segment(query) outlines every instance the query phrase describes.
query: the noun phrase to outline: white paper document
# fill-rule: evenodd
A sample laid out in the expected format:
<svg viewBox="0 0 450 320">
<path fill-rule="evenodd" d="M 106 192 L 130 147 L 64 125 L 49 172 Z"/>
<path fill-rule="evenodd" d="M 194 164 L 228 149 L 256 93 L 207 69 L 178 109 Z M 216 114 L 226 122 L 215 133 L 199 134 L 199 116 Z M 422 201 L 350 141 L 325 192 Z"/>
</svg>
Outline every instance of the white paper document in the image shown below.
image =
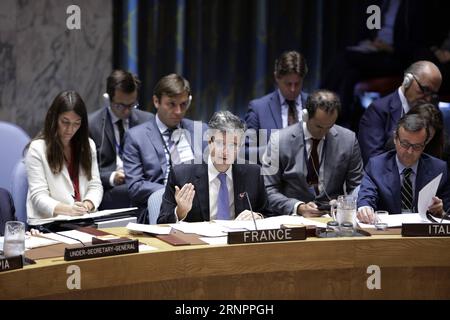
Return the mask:
<svg viewBox="0 0 450 320">
<path fill-rule="evenodd" d="M 418 211 L 421 217 L 424 221 L 428 221 L 426 214 L 428 208 L 432 203 L 432 198 L 435 196 L 442 177 L 442 172 L 419 191 L 418 202 Z"/>
<path fill-rule="evenodd" d="M 227 236 L 223 236 L 219 237 L 200 237 L 199 239 L 209 244 L 210 245 L 226 245 L 227 243 Z"/>
<path fill-rule="evenodd" d="M 126 228 L 131 231 L 143 232 L 152 234 L 165 235 L 169 234 L 171 229 L 171 227 L 166 227 L 154 225 L 141 224 L 133 223 L 128 223 L 127 227 Z"/>
<path fill-rule="evenodd" d="M 218 237 L 226 235 L 226 229 L 218 224 L 217 223 L 207 222 L 190 223 L 181 221 L 181 222 L 174 224 L 170 224 L 171 227 L 177 230 L 190 234 L 197 234 L 201 236 L 208 237 Z"/>
<path fill-rule="evenodd" d="M 47 246 L 59 243 L 59 241 L 54 240 L 38 236 L 26 236 L 25 241 L 25 247 L 26 249 L 30 249 Z"/>
<path fill-rule="evenodd" d="M 137 207 L 132 207 L 134 208 L 123 208 L 119 209 L 103 210 L 78 216 L 59 215 L 55 217 L 44 219 L 40 219 L 39 222 L 32 222 L 32 225 L 39 225 L 49 223 L 55 221 L 68 221 L 81 219 L 96 218 L 111 215 L 117 213 L 131 211 L 138 209 Z"/>
</svg>

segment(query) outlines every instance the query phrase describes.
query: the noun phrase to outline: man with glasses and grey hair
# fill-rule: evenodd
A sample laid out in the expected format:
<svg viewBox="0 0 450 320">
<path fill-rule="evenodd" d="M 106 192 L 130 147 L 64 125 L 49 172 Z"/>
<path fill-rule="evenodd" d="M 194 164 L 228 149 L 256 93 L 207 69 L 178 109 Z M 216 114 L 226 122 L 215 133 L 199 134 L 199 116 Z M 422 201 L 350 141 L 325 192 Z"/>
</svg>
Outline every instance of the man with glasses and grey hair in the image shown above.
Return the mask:
<svg viewBox="0 0 450 320">
<path fill-rule="evenodd" d="M 260 218 L 267 213 L 267 199 L 260 167 L 254 164 L 246 164 L 236 161 L 240 149 L 243 143 L 245 125 L 238 117 L 227 111 L 215 112 L 209 122 L 208 137 L 209 152 L 204 164 L 184 164 L 176 166 L 171 170 L 163 198 L 158 223 L 173 223 L 177 221 L 194 222 L 216 220 L 247 220 L 252 219 L 251 209 L 254 210 L 254 218 Z"/>
<path fill-rule="evenodd" d="M 376 100 L 368 107 L 360 121 L 358 138 L 360 145 L 364 164 L 367 164 L 370 158 L 384 152 L 386 142 L 391 138 L 395 127 L 400 118 L 408 112 L 413 107 L 425 103 L 432 103 L 436 104 L 438 101 L 438 94 L 442 81 L 442 76 L 437 66 L 431 62 L 427 61 L 419 61 L 414 63 L 405 70 L 403 84 L 394 92 L 380 99 Z"/>
<path fill-rule="evenodd" d="M 406 114 L 398 123 L 394 135 L 395 151 L 390 151 L 374 157 L 370 159 L 365 169 L 365 174 L 362 181 L 358 197 L 358 219 L 364 223 L 373 223 L 377 221 L 374 211 L 379 210 L 387 211 L 391 214 L 417 212 L 418 196 L 421 189 L 437 176 L 442 175 L 436 195 L 430 201 L 429 212 L 436 216 L 441 216 L 450 206 L 450 183 L 448 179 L 447 166 L 445 162 L 423 153 L 429 134 L 426 121 L 418 114 Z"/>
<path fill-rule="evenodd" d="M 153 102 L 157 111 L 155 117 L 144 123 L 131 129 L 126 133 L 124 153 L 123 157 L 126 180 L 133 205 L 137 206 L 142 209 L 139 222 L 147 223 L 147 215 L 146 211 L 148 200 L 151 194 L 165 186 L 170 171 L 177 165 L 183 163 L 201 162 L 202 153 L 207 144 L 203 142 L 203 133 L 207 128 L 205 124 L 199 121 L 194 121 L 184 118 L 192 100 L 190 84 L 185 78 L 177 74 L 170 74 L 161 78 L 155 86 L 153 94 Z"/>
<path fill-rule="evenodd" d="M 154 118 L 152 114 L 138 109 L 138 90 L 140 85 L 140 81 L 136 76 L 125 70 L 115 70 L 107 77 L 106 92 L 104 98 L 106 106 L 89 115 L 89 125 L 90 135 L 96 144 L 97 152 L 97 157 L 104 194 L 100 209 L 109 209 L 127 207 L 131 204 L 130 199 L 125 181 L 125 174 L 123 168 L 122 156 L 124 144 L 124 134 L 128 129 Z"/>
</svg>

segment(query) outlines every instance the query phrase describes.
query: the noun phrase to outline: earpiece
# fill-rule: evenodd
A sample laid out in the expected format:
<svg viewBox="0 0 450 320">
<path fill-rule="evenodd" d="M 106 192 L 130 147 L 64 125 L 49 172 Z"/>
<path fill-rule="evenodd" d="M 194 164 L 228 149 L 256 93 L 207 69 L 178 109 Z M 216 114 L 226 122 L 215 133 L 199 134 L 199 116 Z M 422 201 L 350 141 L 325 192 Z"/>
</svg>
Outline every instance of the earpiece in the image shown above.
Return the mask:
<svg viewBox="0 0 450 320">
<path fill-rule="evenodd" d="M 302 119 L 305 123 L 306 122 L 309 120 L 309 113 L 307 109 L 305 108 L 303 109 L 302 110 Z"/>
<path fill-rule="evenodd" d="M 110 98 L 108 93 L 104 93 L 102 97 L 103 99 L 103 105 L 106 107 L 108 107 L 110 103 Z"/>
<path fill-rule="evenodd" d="M 187 107 L 189 108 L 191 104 L 192 100 L 192 95 L 189 95 L 189 99 Z"/>
<path fill-rule="evenodd" d="M 405 89 L 408 89 L 411 85 L 414 79 L 412 74 L 410 73 L 405 73 L 404 78 L 402 85 Z"/>
</svg>

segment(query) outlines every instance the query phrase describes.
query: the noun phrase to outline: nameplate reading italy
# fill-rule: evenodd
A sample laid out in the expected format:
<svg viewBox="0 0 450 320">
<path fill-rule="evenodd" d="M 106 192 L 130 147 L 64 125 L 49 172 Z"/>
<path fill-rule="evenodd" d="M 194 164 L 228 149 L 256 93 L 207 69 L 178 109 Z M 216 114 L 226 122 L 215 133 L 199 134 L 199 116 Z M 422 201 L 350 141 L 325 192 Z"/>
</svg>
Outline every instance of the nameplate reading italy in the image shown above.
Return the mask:
<svg viewBox="0 0 450 320">
<path fill-rule="evenodd" d="M 450 224 L 429 223 L 421 224 L 409 224 L 402 224 L 402 236 L 417 237 L 450 237 Z"/>
<path fill-rule="evenodd" d="M 269 242 L 280 242 L 285 241 L 306 240 L 306 227 L 302 226 L 304 227 L 286 228 L 263 230 L 242 231 L 232 232 L 228 232 L 227 243 L 230 244 L 254 243 Z"/>
<path fill-rule="evenodd" d="M 139 252 L 139 244 L 138 240 L 127 240 L 125 241 L 109 243 L 105 243 L 74 248 L 66 248 L 64 258 L 65 261 L 77 260 L 93 258 L 109 256 L 126 254 Z"/>
<path fill-rule="evenodd" d="M 22 256 L 14 256 L 16 257 L 12 257 L 6 258 L 7 257 L 1 258 L 0 259 L 0 272 L 13 270 L 15 269 L 19 269 L 23 268 L 23 260 Z"/>
</svg>

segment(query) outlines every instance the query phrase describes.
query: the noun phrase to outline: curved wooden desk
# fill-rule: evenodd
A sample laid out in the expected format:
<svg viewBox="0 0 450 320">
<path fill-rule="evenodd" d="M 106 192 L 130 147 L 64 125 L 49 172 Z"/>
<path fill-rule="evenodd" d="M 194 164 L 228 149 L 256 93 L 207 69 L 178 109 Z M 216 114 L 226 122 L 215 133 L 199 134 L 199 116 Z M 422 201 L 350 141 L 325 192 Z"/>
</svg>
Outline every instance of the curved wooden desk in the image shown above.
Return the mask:
<svg viewBox="0 0 450 320">
<path fill-rule="evenodd" d="M 402 238 L 398 236 L 378 236 L 362 238 L 319 239 L 311 238 L 305 241 L 243 245 L 173 247 L 152 237 L 138 237 L 141 241 L 160 249 L 151 252 L 71 262 L 65 262 L 62 258 L 41 260 L 35 265 L 0 274 L 0 299 L 54 298 L 59 299 L 251 299 L 450 299 L 450 238 Z M 81 268 L 81 290 L 69 290 L 65 284 L 68 278 L 67 269 L 72 264 Z M 369 276 L 366 269 L 371 265 L 378 265 L 381 269 L 381 290 L 368 290 L 366 283 Z M 121 235 L 128 234 L 124 228 L 108 230 Z"/>
</svg>

